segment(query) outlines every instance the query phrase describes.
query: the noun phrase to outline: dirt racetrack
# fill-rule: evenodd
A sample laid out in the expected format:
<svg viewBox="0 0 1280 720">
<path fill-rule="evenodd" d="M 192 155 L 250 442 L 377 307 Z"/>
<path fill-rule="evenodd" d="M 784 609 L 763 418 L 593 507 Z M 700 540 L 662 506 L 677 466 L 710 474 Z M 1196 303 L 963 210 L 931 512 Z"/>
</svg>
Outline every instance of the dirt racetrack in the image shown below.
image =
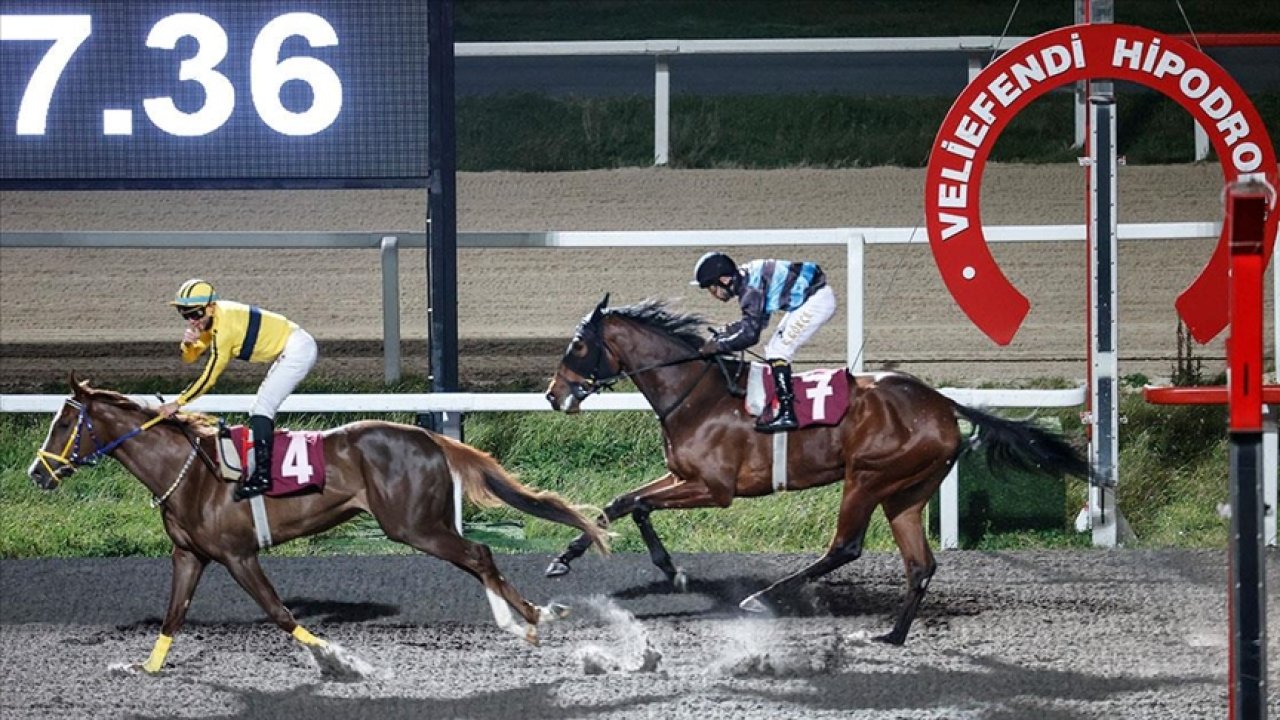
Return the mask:
<svg viewBox="0 0 1280 720">
<path fill-rule="evenodd" d="M 161 677 L 113 674 L 109 664 L 143 661 L 159 628 L 170 573 L 167 559 L 7 560 L 0 563 L 0 715 L 9 720 L 112 718 L 397 719 L 418 718 L 756 720 L 807 719 L 896 720 L 1218 720 L 1226 716 L 1225 552 L 1136 550 L 944 554 L 907 646 L 889 647 L 867 640 L 890 627 L 903 584 L 897 555 L 873 552 L 801 591 L 778 617 L 742 616 L 735 602 L 813 558 L 790 555 L 681 555 L 676 558 L 691 574 L 690 593 L 675 595 L 643 554 L 583 558 L 564 579 L 541 578 L 545 556 L 502 556 L 497 560 L 507 578 L 534 602 L 563 601 L 575 609 L 568 620 L 544 628 L 542 647 L 534 648 L 495 628 L 478 583 L 459 570 L 421 557 L 267 558 L 263 566 L 301 623 L 373 665 L 371 674 L 350 683 L 324 678 L 309 655 L 272 625 L 220 567 L 207 573 Z M 1270 717 L 1280 711 L 1280 633 L 1270 633 Z M 1272 551 L 1267 564 L 1271 588 L 1280 582 L 1278 556 Z M 1273 625 L 1280 606 L 1275 592 L 1268 603 Z"/>
<path fill-rule="evenodd" d="M 1043 377 L 1075 379 L 1085 377 L 1085 260 L 1083 243 L 995 243 L 992 250 L 1010 278 L 1032 301 L 1032 313 L 1010 347 L 997 347 L 970 324 L 947 293 L 933 263 L 923 228 L 923 171 L 893 168 L 851 170 L 699 171 L 647 168 L 548 174 L 460 173 L 458 222 L 460 231 L 619 230 L 858 227 L 920 227 L 914 246 L 870 246 L 867 254 L 865 367 L 897 366 L 939 383 L 1013 382 Z M 320 373 L 382 377 L 379 259 L 376 251 L 239 250 L 235 251 L 46 250 L 0 249 L 0 392 L 26 391 L 77 370 L 104 385 L 124 377 L 191 376 L 173 352 L 182 327 L 164 302 L 188 276 L 208 277 L 225 296 L 280 310 L 309 329 L 320 341 Z M 616 305 L 651 297 L 677 298 L 679 308 L 704 314 L 718 324 L 734 319 L 734 311 L 685 285 L 701 248 L 466 249 L 459 251 L 460 380 L 464 388 L 533 383 L 549 376 L 577 320 L 607 291 Z M 0 192 L 0 231 L 423 231 L 424 191 Z M 1120 373 L 1167 377 L 1176 356 L 1176 316 L 1171 303 L 1209 258 L 1215 238 L 1191 241 L 1122 243 L 1120 254 Z M 1078 166 L 989 166 L 983 184 L 984 224 L 1078 224 L 1084 219 L 1083 172 Z M 1118 215 L 1122 223 L 1220 220 L 1221 170 L 1215 165 L 1129 166 L 1120 168 Z M 406 373 L 423 374 L 427 368 L 425 253 L 401 252 L 402 325 Z M 734 249 L 735 256 L 813 257 L 828 270 L 837 289 L 846 287 L 842 249 L 778 247 Z M 844 360 L 845 308 L 797 358 L 801 364 L 838 364 Z M 1221 369 L 1221 338 L 1199 352 L 1209 372 Z"/>
</svg>

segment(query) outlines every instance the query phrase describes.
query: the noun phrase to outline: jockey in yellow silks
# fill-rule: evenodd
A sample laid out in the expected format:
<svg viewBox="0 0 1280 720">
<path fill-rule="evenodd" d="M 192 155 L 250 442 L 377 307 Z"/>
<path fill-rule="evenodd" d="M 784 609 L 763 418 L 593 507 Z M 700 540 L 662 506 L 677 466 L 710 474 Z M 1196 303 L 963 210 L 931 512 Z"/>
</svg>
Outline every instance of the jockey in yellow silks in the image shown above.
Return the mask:
<svg viewBox="0 0 1280 720">
<path fill-rule="evenodd" d="M 202 355 L 209 354 L 202 372 L 173 402 L 163 404 L 159 409 L 162 415 L 169 416 L 213 388 L 220 375 L 232 359 L 272 364 L 260 386 L 250 411 L 249 423 L 254 439 L 255 471 L 235 492 L 236 500 L 242 500 L 265 492 L 270 486 L 272 439 L 274 432 L 274 418 L 280 405 L 306 376 L 317 361 L 317 346 L 311 335 L 283 315 L 254 306 L 220 299 L 210 282 L 200 279 L 192 279 L 182 284 L 170 304 L 176 307 L 187 324 L 180 347 L 183 362 L 193 363 Z"/>
</svg>

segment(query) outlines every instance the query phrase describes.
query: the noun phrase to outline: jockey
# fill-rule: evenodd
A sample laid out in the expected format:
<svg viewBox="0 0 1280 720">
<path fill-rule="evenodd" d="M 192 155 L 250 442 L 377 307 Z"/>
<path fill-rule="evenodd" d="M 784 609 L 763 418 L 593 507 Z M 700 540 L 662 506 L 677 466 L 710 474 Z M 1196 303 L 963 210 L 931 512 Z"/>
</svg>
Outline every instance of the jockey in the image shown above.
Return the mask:
<svg viewBox="0 0 1280 720">
<path fill-rule="evenodd" d="M 175 306 L 187 324 L 180 347 L 183 362 L 192 363 L 207 350 L 209 354 L 203 371 L 175 400 L 159 407 L 160 414 L 168 417 L 212 388 L 232 358 L 272 364 L 260 386 L 250 412 L 249 423 L 254 441 L 255 471 L 236 491 L 235 500 L 243 500 L 265 492 L 270 486 L 272 445 L 275 415 L 280 405 L 315 365 L 318 347 L 311 335 L 284 316 L 252 306 L 220 299 L 210 283 L 201 279 L 191 279 L 181 285 L 170 305 Z"/>
<path fill-rule="evenodd" d="M 709 356 L 719 353 L 743 350 L 755 344 L 774 310 L 786 312 L 765 348 L 764 356 L 771 367 L 779 409 L 770 420 L 762 416 L 755 426 L 757 430 L 770 433 L 794 429 L 798 426 L 794 410 L 791 363 L 795 353 L 835 312 L 836 299 L 820 267 L 816 263 L 766 259 L 754 260 L 740 267 L 728 256 L 720 252 L 708 252 L 698 259 L 691 284 L 708 290 L 716 298 L 724 302 L 737 296 L 742 312 L 742 319 L 726 326 L 703 345 L 701 354 Z"/>
</svg>

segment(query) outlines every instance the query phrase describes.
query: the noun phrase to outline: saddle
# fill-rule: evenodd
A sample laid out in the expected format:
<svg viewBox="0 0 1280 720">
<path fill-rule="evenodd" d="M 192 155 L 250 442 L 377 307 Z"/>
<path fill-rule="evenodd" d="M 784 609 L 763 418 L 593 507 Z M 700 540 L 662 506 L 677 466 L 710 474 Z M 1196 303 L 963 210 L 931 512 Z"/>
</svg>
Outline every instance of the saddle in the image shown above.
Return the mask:
<svg viewBox="0 0 1280 720">
<path fill-rule="evenodd" d="M 849 372 L 844 368 L 817 369 L 793 375 L 794 411 L 800 428 L 812 426 L 832 426 L 840 423 L 848 409 L 849 387 Z M 747 413 L 753 417 L 758 417 L 767 410 L 772 413 L 776 407 L 775 391 L 770 368 L 764 364 L 752 362 L 748 376 L 746 397 L 744 402 Z"/>
<path fill-rule="evenodd" d="M 278 497 L 323 490 L 325 482 L 325 460 L 323 446 L 323 433 L 319 431 L 303 431 L 277 430 L 273 436 L 271 486 L 265 495 Z M 254 472 L 254 454 L 250 429 L 243 425 L 227 426 L 219 419 L 217 454 L 220 473 L 223 479 L 232 482 L 241 482 Z"/>
</svg>

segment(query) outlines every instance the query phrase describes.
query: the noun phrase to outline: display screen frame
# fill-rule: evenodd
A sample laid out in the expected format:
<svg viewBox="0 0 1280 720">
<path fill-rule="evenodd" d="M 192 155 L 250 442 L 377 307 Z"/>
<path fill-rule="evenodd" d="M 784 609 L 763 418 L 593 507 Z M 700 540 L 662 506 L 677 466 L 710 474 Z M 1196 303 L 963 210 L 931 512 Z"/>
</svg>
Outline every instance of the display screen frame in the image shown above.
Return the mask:
<svg viewBox="0 0 1280 720">
<path fill-rule="evenodd" d="M 0 0 L 0 122 L 0 189 L 425 188 L 428 176 L 428 8 L 422 0 L 220 0 L 216 3 L 173 0 Z"/>
</svg>

